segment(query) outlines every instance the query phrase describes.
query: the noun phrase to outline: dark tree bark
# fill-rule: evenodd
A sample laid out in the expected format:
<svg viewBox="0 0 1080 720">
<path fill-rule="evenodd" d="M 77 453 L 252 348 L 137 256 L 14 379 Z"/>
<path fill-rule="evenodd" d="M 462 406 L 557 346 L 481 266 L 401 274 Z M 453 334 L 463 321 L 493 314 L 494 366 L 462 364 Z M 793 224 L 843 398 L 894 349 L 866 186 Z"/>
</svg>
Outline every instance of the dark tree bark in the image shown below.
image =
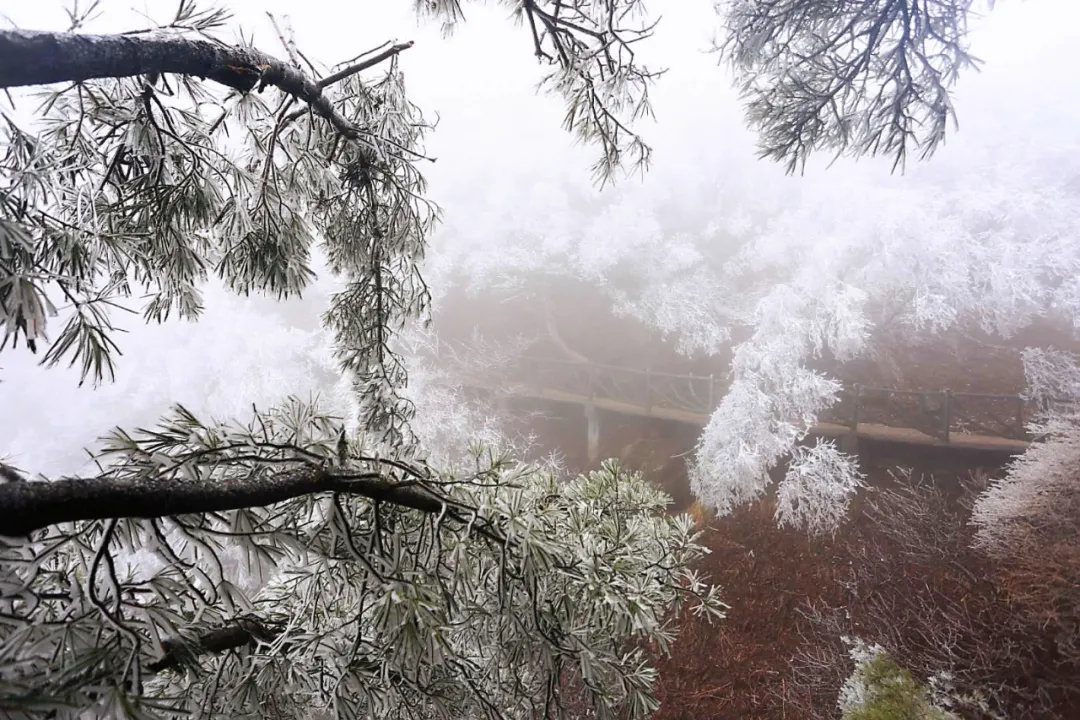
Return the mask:
<svg viewBox="0 0 1080 720">
<path fill-rule="evenodd" d="M 279 631 L 268 628 L 261 621 L 251 618 L 242 618 L 203 634 L 192 644 L 186 644 L 176 640 L 167 640 L 163 642 L 164 655 L 146 666 L 150 672 L 156 673 L 181 667 L 187 661 L 192 661 L 199 655 L 221 653 L 262 642 L 270 642 L 277 636 Z"/>
<path fill-rule="evenodd" d="M 440 513 L 446 501 L 418 484 L 399 484 L 377 473 L 349 474 L 317 466 L 308 467 L 233 480 L 188 480 L 179 478 L 134 480 L 106 477 L 87 479 L 68 478 L 47 482 L 0 483 L 0 536 L 23 536 L 55 524 L 74 521 L 125 518 L 155 518 L 186 514 L 195 514 L 265 506 L 317 492 L 335 492 L 359 495 L 430 513 Z"/>
<path fill-rule="evenodd" d="M 315 112 L 328 120 L 337 131 L 350 138 L 358 137 L 359 130 L 335 110 L 322 91 L 326 86 L 374 65 L 412 46 L 412 42 L 395 45 L 377 55 L 318 82 L 308 77 L 297 68 L 253 48 L 227 45 L 206 40 L 172 35 L 105 35 L 17 30 L 0 30 L 0 88 L 7 88 L 159 74 L 177 74 L 207 79 L 242 92 L 273 86 L 309 105 Z"/>
<path fill-rule="evenodd" d="M 180 668 L 202 655 L 218 654 L 245 647 L 256 646 L 258 642 L 271 643 L 281 634 L 283 628 L 277 625 L 271 625 L 257 617 L 251 616 L 237 619 L 199 636 L 189 643 L 176 639 L 168 639 L 162 642 L 163 656 L 147 664 L 146 668 L 151 674 Z M 352 668 L 359 671 L 374 672 L 381 668 L 378 662 L 357 653 L 351 664 Z M 390 669 L 388 676 L 391 683 L 398 683 L 403 679 L 400 673 Z M 278 650 L 283 655 L 287 655 L 292 645 L 285 641 Z"/>
</svg>

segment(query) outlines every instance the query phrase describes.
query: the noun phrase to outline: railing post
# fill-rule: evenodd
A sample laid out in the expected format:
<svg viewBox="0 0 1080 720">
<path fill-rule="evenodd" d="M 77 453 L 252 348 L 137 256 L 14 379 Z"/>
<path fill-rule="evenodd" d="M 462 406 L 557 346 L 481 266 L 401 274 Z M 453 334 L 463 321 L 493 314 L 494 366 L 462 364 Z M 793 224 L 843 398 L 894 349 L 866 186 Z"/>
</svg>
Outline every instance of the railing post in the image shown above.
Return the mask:
<svg viewBox="0 0 1080 720">
<path fill-rule="evenodd" d="M 853 432 L 857 433 L 860 419 L 860 406 L 861 386 L 859 383 L 855 383 L 853 387 L 853 408 L 851 426 Z"/>
<path fill-rule="evenodd" d="M 858 434 L 859 416 L 859 407 L 861 387 L 857 382 L 853 387 L 853 394 L 854 398 L 850 430 L 840 441 L 840 447 L 843 452 L 849 455 L 858 455 L 859 449 L 859 438 Z"/>
<path fill-rule="evenodd" d="M 595 366 L 591 363 L 587 365 L 587 393 L 590 400 L 595 400 Z"/>
<path fill-rule="evenodd" d="M 1016 398 L 1017 400 L 1017 405 L 1018 437 L 1021 439 L 1025 438 L 1027 434 L 1024 419 L 1024 410 L 1025 402 L 1023 396 L 1018 395 Z"/>
<path fill-rule="evenodd" d="M 645 372 L 645 403 L 646 413 L 651 413 L 651 368 L 647 368 Z"/>
<path fill-rule="evenodd" d="M 709 379 L 707 412 L 710 413 L 715 409 L 714 384 L 714 378 L 713 374 L 710 374 Z"/>
<path fill-rule="evenodd" d="M 593 404 L 588 404 L 584 409 L 587 427 L 586 432 L 587 458 L 590 466 L 594 466 L 599 460 L 600 420 L 597 408 Z"/>
<path fill-rule="evenodd" d="M 952 415 L 952 394 L 951 390 L 947 389 L 943 392 L 944 398 L 942 413 L 943 415 L 943 439 L 947 445 L 950 441 L 950 430 Z"/>
</svg>

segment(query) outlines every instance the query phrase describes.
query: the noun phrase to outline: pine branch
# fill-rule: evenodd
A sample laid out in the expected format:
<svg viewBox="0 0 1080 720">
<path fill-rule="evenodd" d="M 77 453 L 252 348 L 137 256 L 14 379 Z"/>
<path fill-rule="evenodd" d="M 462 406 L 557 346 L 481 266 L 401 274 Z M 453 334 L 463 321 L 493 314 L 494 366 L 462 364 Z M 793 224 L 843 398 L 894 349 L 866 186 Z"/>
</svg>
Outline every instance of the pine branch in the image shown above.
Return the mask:
<svg viewBox="0 0 1080 720">
<path fill-rule="evenodd" d="M 190 643 L 184 643 L 178 640 L 167 640 L 162 643 L 165 651 L 162 657 L 155 661 L 148 663 L 146 667 L 152 674 L 178 668 L 202 654 L 216 654 L 254 644 L 259 641 L 270 642 L 279 634 L 279 630 L 269 628 L 260 620 L 253 618 L 241 618 L 207 632 Z"/>
<path fill-rule="evenodd" d="M 200 635 L 188 643 L 180 639 L 168 639 L 162 642 L 163 654 L 159 659 L 147 663 L 145 667 L 150 673 L 155 674 L 170 670 L 179 670 L 203 655 L 214 655 L 262 643 L 273 643 L 284 631 L 283 625 L 266 621 L 255 616 L 248 616 L 233 620 Z M 378 663 L 355 652 L 349 665 L 355 671 L 376 672 L 380 667 Z M 402 674 L 390 669 L 387 676 L 395 684 L 403 679 Z M 293 644 L 287 641 L 281 645 L 279 652 L 286 653 Z"/>
<path fill-rule="evenodd" d="M 419 484 L 395 482 L 378 473 L 350 474 L 314 464 L 299 469 L 232 479 L 136 479 L 105 476 L 96 478 L 68 478 L 47 482 L 21 482 L 0 484 L 0 536 L 23 536 L 55 524 L 74 521 L 125 518 L 152 518 L 223 511 L 265 506 L 314 493 L 333 492 L 358 495 L 430 513 L 440 513 L 450 503 Z"/>
<path fill-rule="evenodd" d="M 244 93 L 273 86 L 307 104 L 343 135 L 351 139 L 358 137 L 361 131 L 335 110 L 323 91 L 326 86 L 370 67 L 412 46 L 411 42 L 395 45 L 376 57 L 336 73 L 324 82 L 315 81 L 290 64 L 252 48 L 227 45 L 206 40 L 172 35 L 93 35 L 73 33 L 15 30 L 0 30 L 0 88 L 35 86 L 66 82 L 77 83 L 95 79 L 162 74 L 178 74 L 208 79 Z"/>
</svg>

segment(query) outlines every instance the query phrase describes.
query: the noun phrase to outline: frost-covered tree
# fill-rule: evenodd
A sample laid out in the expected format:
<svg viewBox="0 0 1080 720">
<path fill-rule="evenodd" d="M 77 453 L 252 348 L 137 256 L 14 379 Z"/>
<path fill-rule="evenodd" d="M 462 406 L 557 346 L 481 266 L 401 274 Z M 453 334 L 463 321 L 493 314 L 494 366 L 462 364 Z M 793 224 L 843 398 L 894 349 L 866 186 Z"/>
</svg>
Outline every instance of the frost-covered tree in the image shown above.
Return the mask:
<svg viewBox="0 0 1080 720">
<path fill-rule="evenodd" d="M 202 283 L 213 273 L 234 291 L 290 298 L 310 285 L 317 248 L 341 284 L 325 315 L 343 375 L 352 387 L 352 417 L 336 417 L 317 400 L 290 398 L 236 421 L 200 417 L 178 405 L 155 424 L 108 434 L 82 474 L 50 480 L 0 465 L 0 710 L 8 717 L 431 717 L 644 716 L 655 708 L 648 652 L 667 650 L 680 607 L 717 617 L 723 603 L 689 567 L 700 552 L 689 519 L 663 515 L 664 495 L 613 465 L 575 480 L 481 447 L 449 457 L 427 451 L 415 435 L 431 435 L 408 396 L 396 333 L 425 312 L 428 292 L 417 269 L 438 210 L 424 199 L 424 117 L 407 98 L 398 56 L 412 44 L 389 44 L 333 68 L 317 67 L 280 31 L 285 59 L 219 37 L 229 17 L 183 1 L 169 23 L 120 35 L 88 35 L 76 13 L 69 32 L 0 29 L 0 87 L 11 92 L 0 143 L 0 307 L 6 352 L 23 345 L 50 364 L 68 361 L 95 383 L 110 381 L 119 351 L 117 314 L 136 303 L 148 322 L 200 316 Z M 625 159 L 643 161 L 647 150 L 627 124 L 643 106 L 649 72 L 634 62 L 629 47 L 649 26 L 620 28 L 626 8 L 529 4 L 521 6 L 553 85 L 570 105 L 569 127 L 600 147 L 599 174 L 606 177 Z M 418 3 L 417 8 L 457 19 L 456 3 Z"/>
<path fill-rule="evenodd" d="M 180 407 L 148 428 L 109 434 L 86 475 L 37 482 L 5 467 L 0 493 L 3 588 L 0 707 L 9 714 L 126 716 L 295 717 L 327 710 L 340 716 L 528 717 L 580 713 L 580 700 L 601 716 L 643 716 L 653 705 L 642 645 L 670 643 L 669 611 L 684 599 L 706 614 L 719 612 L 717 594 L 686 568 L 699 552 L 687 521 L 658 515 L 662 496 L 614 467 L 561 484 L 543 469 L 479 454 L 470 470 L 432 468 L 412 437 L 404 367 L 393 351 L 395 331 L 425 311 L 428 291 L 417 269 L 438 211 L 423 198 L 425 119 L 407 97 L 397 58 L 409 44 L 390 44 L 330 69 L 316 66 L 281 32 L 286 59 L 219 39 L 227 16 L 183 1 L 170 23 L 122 35 L 84 35 L 75 16 L 71 33 L 0 30 L 0 88 L 11 91 L 20 113 L 4 112 L 0 189 L 0 308 L 5 350 L 20 342 L 50 363 L 73 362 L 95 383 L 110 378 L 116 355 L 117 310 L 141 296 L 146 320 L 199 316 L 201 282 L 212 273 L 237 292 L 292 296 L 309 286 L 316 243 L 343 284 L 326 313 L 340 363 L 356 392 L 357 416 L 339 420 L 313 402 L 293 399 L 239 421 L 206 420 Z M 732 46 L 768 154 L 791 161 L 819 149 L 873 152 L 877 139 L 897 158 L 939 142 L 955 60 L 941 63 L 936 42 L 961 43 L 966 3 L 941 1 L 929 22 L 903 2 L 864 2 L 858 11 L 808 1 L 725 5 L 731 38 L 755 37 L 757 45 Z M 509 1 L 548 75 L 544 85 L 565 102 L 567 127 L 599 150 L 598 178 L 649 160 L 649 149 L 631 123 L 649 112 L 650 71 L 635 54 L 652 30 L 640 0 Z M 805 354 L 826 339 L 859 340 L 859 323 L 811 300 L 798 303 L 800 328 L 785 347 Z M 771 369 L 798 369 L 800 392 L 772 400 L 783 434 L 815 413 L 832 387 L 787 356 Z M 458 0 L 415 4 L 452 27 L 463 15 Z M 904 90 L 889 85 L 898 58 L 926 62 Z M 46 88 L 30 124 L 20 117 L 28 88 Z M 836 468 L 839 458 L 826 448 L 805 456 L 812 468 Z M 827 290 L 853 303 L 860 298 L 828 274 Z M 756 293 L 733 311 L 758 313 Z M 801 67 L 810 92 L 789 81 Z M 757 371 L 752 346 L 745 355 L 748 374 Z M 923 114 L 932 120 L 923 136 L 915 123 Z M 831 66 L 841 84 L 821 83 Z"/>
<path fill-rule="evenodd" d="M 781 0 L 719 3 L 729 37 L 719 44 L 751 109 L 751 121 L 766 154 L 799 169 L 814 151 L 827 149 L 846 155 L 888 154 L 886 162 L 807 164 L 805 178 L 787 178 L 778 169 L 749 164 L 726 142 L 736 131 L 721 125 L 719 141 L 710 134 L 723 117 L 719 112 L 681 127 L 687 139 L 666 158 L 661 154 L 641 186 L 622 185 L 589 206 L 579 189 L 557 179 L 521 191 L 536 199 L 536 214 L 521 209 L 493 219 L 491 234 L 455 229 L 438 263 L 476 286 L 499 284 L 522 294 L 536 276 L 554 272 L 608 294 L 612 313 L 631 315 L 671 339 L 680 351 L 730 362 L 729 382 L 692 458 L 691 479 L 695 493 L 721 512 L 761 496 L 773 484 L 769 471 L 788 457 L 792 462 L 777 491 L 784 500 L 777 519 L 818 529 L 841 518 L 859 479 L 855 462 L 829 443 L 796 449 L 816 420 L 839 397 L 838 365 L 875 353 L 883 343 L 914 343 L 919 337 L 980 334 L 1005 345 L 1035 321 L 1053 316 L 1077 327 L 1080 268 L 1076 154 L 1079 143 L 1077 106 L 1059 103 L 1063 90 L 1080 91 L 1065 62 L 1071 39 L 1046 32 L 1046 19 L 1068 8 L 1065 2 L 1027 19 L 1016 6 L 998 29 L 997 66 L 989 62 L 986 79 L 967 73 L 955 106 L 948 91 L 959 70 L 971 63 L 963 28 L 977 3 L 828 3 Z M 904 175 L 890 174 L 891 161 L 936 148 L 952 113 L 966 113 L 968 123 L 930 163 L 909 164 Z M 700 101 L 668 107 L 689 115 Z M 1003 112 L 1001 97 L 1023 111 Z"/>
<path fill-rule="evenodd" d="M 182 2 L 171 22 L 152 32 L 114 37 L 6 29 L 0 37 L 3 87 L 51 86 L 40 100 L 39 129 L 25 128 L 6 112 L 3 142 L 3 322 L 6 345 L 23 342 L 35 353 L 51 328 L 56 338 L 43 349 L 45 363 L 80 363 L 85 377 L 98 381 L 112 377 L 116 352 L 114 316 L 119 301 L 144 292 L 143 317 L 160 323 L 173 315 L 196 319 L 202 308 L 199 285 L 213 272 L 238 293 L 265 292 L 283 299 L 299 294 L 314 277 L 309 263 L 316 231 L 333 270 L 346 280 L 345 288 L 334 297 L 325 319 L 337 334 L 339 355 L 365 399 L 366 427 L 399 440 L 409 411 L 392 392 L 403 380 L 403 369 L 389 349 L 389 332 L 424 307 L 427 293 L 415 269 L 436 210 L 422 198 L 425 183 L 418 169 L 426 123 L 404 94 L 403 78 L 393 59 L 410 44 L 389 45 L 316 81 L 301 72 L 298 55 L 286 63 L 249 47 L 229 46 L 216 38 L 228 15 Z M 391 69 L 375 81 L 361 81 L 362 71 L 388 61 Z M 58 333 L 48 321 L 63 309 L 66 318 Z M 280 90 L 276 99 L 255 91 L 269 87 Z"/>
<path fill-rule="evenodd" d="M 973 507 L 972 520 L 977 530 L 975 544 L 999 562 L 1000 585 L 1035 625 L 1053 628 L 1061 657 L 1071 663 L 1080 659 L 1080 629 L 1074 621 L 1080 611 L 1080 468 L 1080 414 L 1076 408 L 1080 392 L 1080 371 L 1075 358 L 1064 352 L 1030 348 L 1023 356 L 1031 395 L 1041 403 L 1042 411 L 1031 423 L 1031 432 L 1041 438 L 1025 454 L 1012 462 L 1003 477 L 992 482 Z"/>
<path fill-rule="evenodd" d="M 903 165 L 910 150 L 928 158 L 944 138 L 949 120 L 956 120 L 949 89 L 962 71 L 977 64 L 967 47 L 967 24 L 977 0 L 873 0 L 866 2 L 806 0 L 720 0 L 717 5 L 725 17 L 726 33 L 719 49 L 737 71 L 738 84 L 747 101 L 748 120 L 761 132 L 761 155 L 784 162 L 794 171 L 812 152 L 823 149 L 857 156 L 882 154 L 893 157 L 894 167 Z"/>
<path fill-rule="evenodd" d="M 687 566 L 700 553 L 688 518 L 659 515 L 666 499 L 640 477 L 623 475 L 614 465 L 568 482 L 543 469 L 477 454 L 472 472 L 450 476 L 343 445 L 338 423 L 301 402 L 292 401 L 241 425 L 203 423 L 180 408 L 153 429 L 110 436 L 97 458 L 109 467 L 95 478 L 12 483 L 4 487 L 4 534 L 28 533 L 31 541 L 4 537 L 2 661 L 6 677 L 0 704 L 10 716 L 35 717 L 86 710 L 96 717 L 173 717 L 183 711 L 202 717 L 301 717 L 315 709 L 340 717 L 558 717 L 590 706 L 602 717 L 620 711 L 639 718 L 656 707 L 649 690 L 654 677 L 640 641 L 665 650 L 672 639 L 669 613 L 687 599 L 698 612 L 717 614 L 722 604 Z"/>
</svg>

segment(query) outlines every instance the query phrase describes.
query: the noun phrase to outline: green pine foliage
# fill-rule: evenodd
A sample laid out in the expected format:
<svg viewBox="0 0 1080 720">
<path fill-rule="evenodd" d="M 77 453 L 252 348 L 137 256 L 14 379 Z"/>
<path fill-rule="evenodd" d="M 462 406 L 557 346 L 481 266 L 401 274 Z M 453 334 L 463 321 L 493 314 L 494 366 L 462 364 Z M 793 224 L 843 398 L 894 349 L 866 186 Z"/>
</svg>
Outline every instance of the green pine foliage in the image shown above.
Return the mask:
<svg viewBox="0 0 1080 720">
<path fill-rule="evenodd" d="M 925 687 L 885 652 L 871 650 L 870 656 L 858 662 L 854 673 L 845 689 L 852 691 L 842 704 L 843 710 L 842 720 L 958 720 L 957 716 L 934 706 Z"/>
</svg>

